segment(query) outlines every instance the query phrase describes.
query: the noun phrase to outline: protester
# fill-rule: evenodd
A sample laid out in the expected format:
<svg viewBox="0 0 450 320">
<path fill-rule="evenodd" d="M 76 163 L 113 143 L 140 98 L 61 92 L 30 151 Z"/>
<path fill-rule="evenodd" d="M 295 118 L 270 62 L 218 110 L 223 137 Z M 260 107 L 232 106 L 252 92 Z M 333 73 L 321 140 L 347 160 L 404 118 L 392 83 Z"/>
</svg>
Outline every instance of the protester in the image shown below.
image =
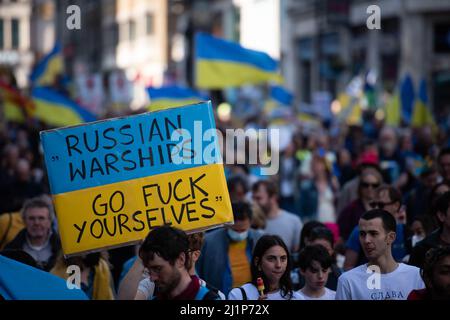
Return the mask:
<svg viewBox="0 0 450 320">
<path fill-rule="evenodd" d="M 251 282 L 230 291 L 227 299 L 232 300 L 295 300 L 299 299 L 299 294 L 293 291 L 290 276 L 291 263 L 288 248 L 280 237 L 275 235 L 264 235 L 258 241 L 255 247 L 251 263 Z M 264 287 L 259 293 L 258 278 L 262 278 Z"/>
<path fill-rule="evenodd" d="M 406 300 L 408 295 L 412 290 L 424 288 L 424 284 L 420 276 L 420 271 L 418 268 L 397 262 L 392 255 L 392 246 L 396 237 L 396 222 L 391 213 L 380 209 L 375 209 L 367 212 L 360 218 L 359 225 L 359 238 L 368 263 L 357 267 L 344 273 L 339 277 L 336 295 L 336 300 Z"/>
<path fill-rule="evenodd" d="M 349 204 L 339 215 L 338 220 L 340 234 L 343 240 L 346 241 L 350 235 L 353 229 L 358 223 L 359 219 L 363 213 L 370 209 L 370 203 L 375 199 L 375 190 L 382 184 L 382 177 L 376 169 L 368 168 L 361 173 L 358 190 L 358 199 Z"/>
<path fill-rule="evenodd" d="M 113 279 L 108 262 L 108 258 L 106 252 L 98 253 L 99 252 L 66 258 L 59 256 L 55 265 L 49 272 L 66 280 L 72 275 L 67 272 L 69 266 L 78 266 L 80 271 L 80 280 L 81 288 L 88 298 L 92 300 L 114 300 L 115 298 Z"/>
<path fill-rule="evenodd" d="M 263 231 L 267 234 L 277 235 L 281 237 L 288 247 L 290 253 L 298 252 L 300 241 L 300 233 L 303 225 L 301 219 L 293 213 L 290 213 L 279 208 L 278 201 L 278 191 L 275 184 L 270 181 L 259 181 L 253 185 L 252 191 L 253 193 L 253 199 L 261 208 L 265 214 L 266 218 L 266 227 Z"/>
<path fill-rule="evenodd" d="M 415 247 L 413 248 L 409 262 L 409 264 L 422 268 L 424 265 L 426 253 L 432 248 L 436 248 L 440 246 L 450 246 L 450 214 L 449 210 L 450 204 L 450 190 L 439 197 L 436 202 L 436 216 L 439 223 L 439 228 L 433 232 L 423 240 L 417 243 Z"/>
<path fill-rule="evenodd" d="M 333 259 L 324 246 L 316 244 L 318 245 L 308 245 L 299 253 L 299 266 L 300 272 L 305 280 L 305 284 L 298 292 L 301 297 L 301 300 L 335 300 L 335 291 L 329 289 L 325 287 L 333 260 Z"/>
<path fill-rule="evenodd" d="M 189 241 L 187 236 L 183 231 L 167 226 L 156 227 L 151 231 L 142 244 L 139 250 L 139 256 L 142 260 L 144 267 L 148 270 L 151 280 L 155 285 L 153 300 L 220 300 L 219 294 L 201 285 L 200 280 L 197 276 L 188 274 L 191 262 L 189 258 Z"/>
<path fill-rule="evenodd" d="M 198 261 L 196 267 L 199 277 L 226 294 L 228 294 L 233 287 L 238 287 L 251 280 L 251 265 L 252 253 L 261 233 L 250 228 L 252 217 L 252 210 L 249 204 L 243 202 L 232 204 L 234 221 L 234 225 L 212 231 L 206 235 L 204 244 Z"/>
<path fill-rule="evenodd" d="M 311 167 L 313 175 L 311 179 L 303 179 L 300 186 L 299 197 L 299 213 L 302 221 L 315 220 L 324 223 L 336 223 L 335 197 L 339 186 L 337 180 L 332 174 L 328 163 L 326 159 L 315 154 L 312 159 Z"/>
<path fill-rule="evenodd" d="M 421 270 L 421 275 L 426 286 L 426 289 L 414 290 L 408 295 L 408 300 L 450 300 L 450 246 L 442 247 L 430 249 L 427 253 L 423 268 Z"/>
<path fill-rule="evenodd" d="M 54 265 L 61 248 L 59 237 L 56 233 L 52 231 L 52 224 L 54 217 L 53 208 L 43 197 L 30 199 L 25 202 L 21 212 L 25 227 L 10 243 L 6 245 L 5 249 L 17 249 L 25 251 L 35 259 L 38 267 L 48 272 Z"/>
<path fill-rule="evenodd" d="M 400 192 L 394 187 L 387 185 L 382 185 L 376 191 L 376 196 L 373 202 L 370 204 L 373 209 L 381 209 L 386 211 L 393 215 L 396 220 L 396 237 L 392 247 L 392 253 L 395 260 L 399 262 L 403 260 L 410 250 L 410 246 L 408 240 L 408 236 L 407 229 L 405 224 L 406 220 L 406 213 L 403 211 L 401 201 L 402 201 Z M 353 230 L 346 244 L 346 250 L 344 266 L 344 270 L 349 270 L 357 266 L 367 262 L 359 240 L 359 228 L 357 225 Z"/>
</svg>

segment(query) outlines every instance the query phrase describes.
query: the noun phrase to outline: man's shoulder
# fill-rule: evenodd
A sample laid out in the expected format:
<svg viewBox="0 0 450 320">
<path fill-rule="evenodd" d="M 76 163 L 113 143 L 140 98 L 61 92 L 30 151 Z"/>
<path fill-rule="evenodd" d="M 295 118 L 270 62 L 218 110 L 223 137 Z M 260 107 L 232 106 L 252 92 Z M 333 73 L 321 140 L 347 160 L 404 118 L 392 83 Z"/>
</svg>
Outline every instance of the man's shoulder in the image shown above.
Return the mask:
<svg viewBox="0 0 450 320">
<path fill-rule="evenodd" d="M 342 282 L 343 281 L 349 282 L 362 276 L 366 274 L 367 274 L 367 265 L 365 264 L 358 266 L 343 273 L 342 273 L 338 279 L 338 281 Z"/>
<path fill-rule="evenodd" d="M 289 222 L 290 223 L 300 223 L 301 225 L 301 221 L 300 217 L 295 214 L 291 212 L 285 211 L 287 210 L 280 209 L 280 219 L 282 219 Z"/>
<path fill-rule="evenodd" d="M 411 265 L 403 263 L 400 263 L 399 265 L 398 272 L 403 273 L 411 274 L 415 274 L 420 275 L 420 270 L 418 267 Z"/>
<path fill-rule="evenodd" d="M 221 227 L 210 231 L 205 234 L 205 241 L 209 241 L 214 239 L 215 240 L 219 238 L 224 237 L 226 234 L 226 229 Z"/>
</svg>

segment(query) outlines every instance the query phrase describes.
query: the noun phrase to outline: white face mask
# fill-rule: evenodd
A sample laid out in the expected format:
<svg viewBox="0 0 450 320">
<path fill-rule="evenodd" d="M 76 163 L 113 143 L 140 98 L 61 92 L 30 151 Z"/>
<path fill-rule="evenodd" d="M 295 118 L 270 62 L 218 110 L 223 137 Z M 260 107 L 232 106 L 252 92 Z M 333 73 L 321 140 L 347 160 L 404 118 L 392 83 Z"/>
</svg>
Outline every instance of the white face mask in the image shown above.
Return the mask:
<svg viewBox="0 0 450 320">
<path fill-rule="evenodd" d="M 424 237 L 422 236 L 417 235 L 413 235 L 412 238 L 412 245 L 413 247 L 420 241 L 424 239 Z"/>
<path fill-rule="evenodd" d="M 237 242 L 242 241 L 246 239 L 247 239 L 248 235 L 248 231 L 243 232 L 241 233 L 237 232 L 232 229 L 228 229 L 227 231 L 229 236 L 232 241 Z"/>
</svg>

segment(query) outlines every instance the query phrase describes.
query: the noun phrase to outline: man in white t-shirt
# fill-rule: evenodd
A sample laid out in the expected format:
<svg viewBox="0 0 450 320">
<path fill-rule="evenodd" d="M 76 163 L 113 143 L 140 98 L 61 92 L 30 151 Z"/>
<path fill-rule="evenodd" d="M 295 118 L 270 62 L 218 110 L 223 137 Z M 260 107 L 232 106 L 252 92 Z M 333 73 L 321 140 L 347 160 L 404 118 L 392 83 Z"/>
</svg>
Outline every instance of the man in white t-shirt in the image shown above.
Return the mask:
<svg viewBox="0 0 450 320">
<path fill-rule="evenodd" d="M 266 218 L 266 228 L 262 231 L 266 234 L 276 235 L 282 238 L 289 250 L 291 254 L 298 251 L 300 243 L 300 236 L 303 225 L 300 217 L 292 213 L 290 213 L 279 208 L 278 201 L 278 190 L 275 184 L 271 181 L 265 180 L 261 180 L 253 185 L 252 192 L 253 200 L 260 206 L 264 213 Z"/>
<path fill-rule="evenodd" d="M 369 262 L 365 264 L 350 270 L 339 277 L 336 295 L 336 300 L 406 300 L 409 294 L 412 290 L 424 288 L 424 284 L 420 275 L 420 270 L 416 267 L 396 262 L 392 255 L 392 245 L 396 237 L 396 222 L 394 217 L 386 211 L 379 209 L 367 211 L 360 219 L 359 222 L 359 239 L 365 255 Z"/>
</svg>

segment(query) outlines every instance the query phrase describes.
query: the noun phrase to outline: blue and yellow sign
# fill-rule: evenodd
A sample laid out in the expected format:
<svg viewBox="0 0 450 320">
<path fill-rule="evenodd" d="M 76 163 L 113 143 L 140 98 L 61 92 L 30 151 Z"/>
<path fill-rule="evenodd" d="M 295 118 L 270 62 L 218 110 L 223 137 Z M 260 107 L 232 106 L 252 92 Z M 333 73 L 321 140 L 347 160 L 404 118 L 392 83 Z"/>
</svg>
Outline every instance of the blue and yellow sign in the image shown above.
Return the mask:
<svg viewBox="0 0 450 320">
<path fill-rule="evenodd" d="M 68 255 L 128 244 L 142 240 L 156 226 L 168 224 L 186 231 L 202 230 L 234 222 L 220 152 L 211 103 L 205 102 L 199 104 L 148 113 L 41 132 L 41 136 L 50 185 L 58 221 L 64 254 Z"/>
</svg>

